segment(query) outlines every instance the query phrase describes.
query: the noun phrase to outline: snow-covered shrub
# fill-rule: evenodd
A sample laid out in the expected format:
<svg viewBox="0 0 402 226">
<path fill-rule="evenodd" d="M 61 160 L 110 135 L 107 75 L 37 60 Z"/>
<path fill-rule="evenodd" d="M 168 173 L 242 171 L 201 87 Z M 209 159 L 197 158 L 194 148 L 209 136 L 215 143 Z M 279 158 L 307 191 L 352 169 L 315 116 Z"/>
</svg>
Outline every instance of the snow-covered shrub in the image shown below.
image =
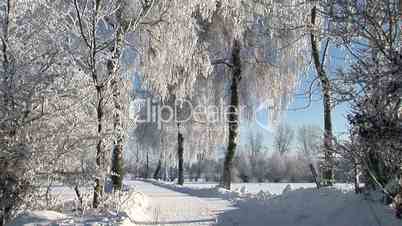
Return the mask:
<svg viewBox="0 0 402 226">
<path fill-rule="evenodd" d="M 292 188 L 290 184 L 288 184 L 284 189 L 282 192 L 282 194 L 285 194 L 293 190 L 292 189 Z"/>
<path fill-rule="evenodd" d="M 265 201 L 271 198 L 272 196 L 272 194 L 268 191 L 262 191 L 262 190 L 256 194 L 255 197 L 256 199 L 261 201 Z"/>
<path fill-rule="evenodd" d="M 29 197 L 33 190 L 33 185 L 30 176 L 30 171 L 26 164 L 27 164 L 27 159 L 23 158 L 18 158 L 14 159 L 1 159 L 0 162 L 0 212 L 1 218 L 0 224 L 4 224 L 10 220 L 20 211 L 22 206 L 27 203 L 26 202 L 30 200 Z M 19 166 L 21 167 L 11 168 L 11 166 Z"/>
<path fill-rule="evenodd" d="M 133 204 L 133 202 L 136 202 L 135 198 L 136 196 L 137 198 L 135 190 L 129 191 L 121 191 L 117 190 L 109 193 L 104 193 L 102 197 L 102 203 L 99 209 L 105 211 L 112 211 L 118 214 L 122 211 L 123 208 Z"/>
<path fill-rule="evenodd" d="M 393 196 L 394 196 L 400 192 L 401 192 L 401 187 L 399 183 L 399 179 L 397 178 L 393 178 L 395 179 L 391 179 L 384 188 L 385 188 L 385 190 Z"/>
</svg>

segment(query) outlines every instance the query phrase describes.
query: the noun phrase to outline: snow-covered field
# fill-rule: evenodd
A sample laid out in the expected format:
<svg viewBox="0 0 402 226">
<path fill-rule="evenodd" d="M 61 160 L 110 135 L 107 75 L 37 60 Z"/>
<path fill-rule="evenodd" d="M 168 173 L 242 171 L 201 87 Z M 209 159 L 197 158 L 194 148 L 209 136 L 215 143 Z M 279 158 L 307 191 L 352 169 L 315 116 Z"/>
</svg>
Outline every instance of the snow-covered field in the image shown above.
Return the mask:
<svg viewBox="0 0 402 226">
<path fill-rule="evenodd" d="M 51 211 L 30 211 L 17 218 L 11 226 L 23 225 L 28 226 L 55 225 L 65 226 L 82 225 L 107 225 L 144 226 L 148 225 L 191 226 L 264 226 L 268 225 L 281 226 L 402 226 L 402 221 L 396 218 L 392 209 L 379 201 L 378 196 L 358 195 L 353 192 L 352 186 L 345 184 L 339 184 L 332 188 L 316 189 L 314 184 L 268 183 L 233 184 L 233 190 L 229 191 L 216 187 L 216 184 L 194 183 L 188 183 L 183 186 L 154 180 L 144 181 L 133 180 L 124 182 L 130 187 L 128 198 L 119 203 L 120 212 L 106 212 L 100 213 L 89 210 L 82 216 L 73 215 L 67 211 L 62 213 Z M 53 193 L 62 196 L 70 202 L 74 201 L 73 191 L 65 187 L 58 187 L 53 189 Z"/>
<path fill-rule="evenodd" d="M 236 191 L 244 190 L 244 193 L 248 193 L 255 194 L 261 191 L 268 191 L 272 194 L 276 194 L 278 195 L 282 193 L 286 186 L 290 185 L 292 189 L 309 188 L 315 188 L 317 184 L 313 183 L 233 183 L 231 190 Z M 187 187 L 199 189 L 200 188 L 212 188 L 217 186 L 217 183 L 195 183 L 189 182 L 184 185 Z M 352 184 L 339 183 L 335 185 L 335 187 L 344 190 L 350 190 L 354 189 Z"/>
<path fill-rule="evenodd" d="M 180 186 L 169 183 L 150 181 L 155 185 L 169 190 L 173 193 L 185 194 L 202 200 L 208 204 L 211 200 L 230 200 L 230 205 L 228 204 L 221 206 L 221 210 L 216 216 L 216 223 L 206 224 L 217 226 L 264 226 L 268 225 L 283 226 L 402 226 L 402 221 L 394 217 L 394 211 L 389 207 L 382 204 L 379 197 L 359 194 L 354 193 L 351 185 L 345 184 L 338 184 L 332 188 L 325 188 L 318 190 L 315 188 L 315 184 L 286 183 L 238 184 L 233 184 L 233 191 L 229 191 L 219 188 L 215 188 L 216 184 L 188 183 L 183 186 Z M 183 209 L 190 204 L 191 200 L 178 198 L 177 201 L 170 203 L 174 206 L 179 202 Z M 193 225 L 191 224 L 176 224 L 179 225 Z M 167 209 L 171 211 L 169 203 Z M 137 188 L 141 190 L 141 185 Z"/>
</svg>

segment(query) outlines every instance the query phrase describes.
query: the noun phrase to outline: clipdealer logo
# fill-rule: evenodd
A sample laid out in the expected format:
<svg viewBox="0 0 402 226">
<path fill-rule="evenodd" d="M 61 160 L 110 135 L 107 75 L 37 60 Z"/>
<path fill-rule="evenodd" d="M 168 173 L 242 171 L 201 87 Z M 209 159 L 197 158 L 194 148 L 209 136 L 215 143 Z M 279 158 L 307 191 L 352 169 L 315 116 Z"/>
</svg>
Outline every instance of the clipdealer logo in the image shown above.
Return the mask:
<svg viewBox="0 0 402 226">
<path fill-rule="evenodd" d="M 163 124 L 173 123 L 175 124 L 179 123 L 184 124 L 187 122 L 195 122 L 200 125 L 207 125 L 212 127 L 215 125 L 225 125 L 229 123 L 231 111 L 230 111 L 234 106 L 226 105 L 222 103 L 218 105 L 193 105 L 189 100 L 177 100 L 173 103 L 168 105 L 161 103 L 158 99 L 152 98 L 138 98 L 130 103 L 129 114 L 130 126 L 134 127 L 139 124 L 144 123 L 156 123 L 159 129 L 161 129 Z M 259 127 L 267 131 L 272 132 L 272 129 L 269 118 L 273 116 L 273 103 L 270 101 L 266 101 L 259 104 L 252 110 L 253 114 L 251 120 Z M 241 106 L 236 110 L 239 120 L 246 112 L 246 106 Z"/>
</svg>

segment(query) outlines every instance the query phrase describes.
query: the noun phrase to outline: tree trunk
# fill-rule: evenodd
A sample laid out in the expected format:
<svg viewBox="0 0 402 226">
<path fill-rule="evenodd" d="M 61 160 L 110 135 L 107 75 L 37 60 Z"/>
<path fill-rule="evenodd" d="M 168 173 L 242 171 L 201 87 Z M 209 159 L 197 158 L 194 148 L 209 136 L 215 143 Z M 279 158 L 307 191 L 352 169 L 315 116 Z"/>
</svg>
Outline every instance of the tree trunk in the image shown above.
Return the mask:
<svg viewBox="0 0 402 226">
<path fill-rule="evenodd" d="M 9 32 L 11 28 L 15 25 L 15 8 L 16 0 L 6 0 L 6 9 L 2 19 L 3 33 L 1 39 L 2 45 L 1 49 L 2 59 L 2 65 L 3 69 L 2 76 L 2 82 L 6 87 L 1 87 L 6 89 L 1 91 L 4 93 L 4 108 L 11 112 L 15 109 L 15 104 L 13 100 L 15 94 L 12 94 L 13 86 L 13 73 L 10 72 L 10 63 L 8 46 L 9 44 Z M 16 202 L 15 197 L 18 197 L 19 193 L 16 189 L 17 185 L 10 184 L 7 180 L 7 176 L 1 175 L 0 181 L 1 179 L 2 190 L 0 191 L 1 195 L 1 200 L 5 203 L 0 203 L 1 208 L 0 211 L 0 226 L 6 225 L 11 219 L 12 210 L 15 208 Z M 15 120 L 11 120 L 10 124 L 9 124 L 7 129 L 11 129 L 9 135 L 8 133 L 10 139 L 5 139 L 5 146 L 12 145 L 8 142 L 13 142 L 17 139 L 15 137 L 17 124 Z M 7 163 L 7 158 L 5 160 Z M 8 168 L 6 164 L 6 168 Z"/>
<path fill-rule="evenodd" d="M 119 144 L 115 144 L 112 155 L 112 167 L 111 169 L 112 173 L 111 180 L 112 178 L 113 188 L 115 190 L 121 190 L 123 183 L 124 168 L 123 167 L 123 145 Z"/>
<path fill-rule="evenodd" d="M 2 211 L 2 213 L 0 221 L 0 226 L 4 226 L 10 221 L 11 215 L 11 208 L 9 207 L 4 207 Z"/>
<path fill-rule="evenodd" d="M 398 203 L 399 200 L 399 206 L 398 204 L 396 207 L 396 217 L 400 219 L 402 218 L 402 165 L 400 165 L 399 172 L 399 193 L 396 197 L 400 199 L 395 201 Z M 400 28 L 400 32 L 399 49 L 400 53 L 402 50 L 402 32 Z M 399 0 L 399 15 L 401 19 L 402 17 L 402 0 Z"/>
<path fill-rule="evenodd" d="M 196 183 L 198 180 L 199 179 L 200 179 L 202 174 L 202 170 L 204 155 L 202 154 L 198 154 L 197 158 L 198 160 L 197 173 L 195 179 Z"/>
<path fill-rule="evenodd" d="M 114 190 L 121 190 L 122 186 L 123 176 L 123 146 L 124 128 L 122 122 L 122 116 L 124 109 L 123 107 L 124 101 L 122 101 L 120 90 L 124 90 L 124 84 L 121 77 L 120 71 L 120 60 L 122 51 L 124 46 L 125 32 L 125 28 L 122 23 L 121 16 L 121 10 L 120 6 L 116 13 L 117 15 L 118 21 L 120 24 L 116 25 L 116 38 L 112 54 L 112 59 L 108 61 L 108 67 L 109 75 L 112 79 L 111 80 L 111 85 L 114 107 L 113 121 L 114 135 L 114 145 L 112 157 L 112 181 Z"/>
<path fill-rule="evenodd" d="M 197 173 L 195 179 L 196 183 L 198 180 L 199 179 L 200 179 L 202 172 L 201 166 L 201 162 L 200 161 L 198 162 Z"/>
<path fill-rule="evenodd" d="M 222 183 L 223 188 L 227 189 L 231 189 L 231 172 L 237 144 L 237 138 L 239 131 L 239 103 L 239 85 L 241 78 L 241 67 L 240 50 L 241 48 L 239 40 L 234 40 L 232 51 L 232 82 L 230 90 L 230 95 L 229 118 L 228 122 L 229 132 L 227 152 L 225 157 L 224 164 Z"/>
<path fill-rule="evenodd" d="M 104 106 L 104 86 L 98 84 L 96 88 L 97 92 L 97 111 L 98 131 L 97 129 L 98 140 L 96 148 L 96 166 L 98 171 L 96 176 L 95 182 L 93 202 L 93 207 L 96 208 L 100 205 L 100 198 L 103 192 L 104 182 L 104 177 L 106 157 L 105 149 L 104 144 L 103 124 Z"/>
<path fill-rule="evenodd" d="M 178 124 L 178 150 L 177 148 L 178 154 L 178 183 L 179 185 L 183 185 L 184 183 L 184 148 L 183 146 L 184 140 L 183 136 L 180 131 L 180 124 Z"/>
<path fill-rule="evenodd" d="M 164 164 L 163 171 L 163 179 L 164 181 L 168 181 L 168 179 L 169 175 L 168 177 L 167 162 L 166 155 L 164 155 L 164 161 L 163 166 Z"/>
<path fill-rule="evenodd" d="M 137 145 L 136 154 L 136 159 L 135 172 L 135 176 L 136 178 L 140 177 L 139 172 L 139 166 L 138 168 L 139 164 L 139 145 L 137 142 L 136 147 Z"/>
<path fill-rule="evenodd" d="M 146 158 L 146 168 L 144 178 L 147 179 L 149 174 L 149 151 L 147 151 Z"/>
<path fill-rule="evenodd" d="M 318 40 L 315 36 L 314 31 L 311 31 L 311 40 L 312 54 L 316 71 L 321 82 L 321 87 L 323 96 L 324 118 L 324 163 L 322 171 L 323 183 L 321 183 L 325 186 L 331 186 L 333 183 L 333 162 L 332 147 L 333 149 L 332 140 L 333 137 L 332 132 L 331 107 L 331 86 L 330 81 L 324 69 L 320 59 L 320 52 L 319 47 Z M 311 11 L 311 24 L 314 26 L 316 22 L 317 12 L 315 5 Z"/>
<path fill-rule="evenodd" d="M 157 167 L 154 173 L 153 177 L 155 180 L 159 179 L 159 175 L 161 170 L 162 161 L 163 160 L 159 159 Z"/>
<path fill-rule="evenodd" d="M 318 180 L 318 176 L 316 171 L 313 165 L 314 164 L 309 164 L 310 170 L 312 174 L 313 178 L 313 179 L 316 184 L 317 189 L 320 189 L 320 182 Z"/>
<path fill-rule="evenodd" d="M 171 166 L 169 168 L 170 173 L 169 171 L 170 179 L 170 181 L 174 181 L 176 177 L 175 174 L 175 168 Z"/>
<path fill-rule="evenodd" d="M 357 160 L 355 158 L 354 165 L 354 180 L 355 194 L 360 193 L 360 188 L 359 171 L 359 165 Z"/>
<path fill-rule="evenodd" d="M 160 131 L 160 141 L 159 150 L 160 154 L 158 164 L 153 176 L 154 179 L 161 179 L 162 177 L 163 171 L 162 166 L 165 154 L 164 151 L 165 151 L 164 142 L 164 132 L 163 124 Z"/>
<path fill-rule="evenodd" d="M 399 183 L 399 192 L 394 199 L 396 211 L 396 216 L 399 220 L 400 219 L 402 218 L 402 167 L 400 168 Z"/>
<path fill-rule="evenodd" d="M 81 212 L 83 209 L 83 198 L 81 193 L 80 193 L 78 185 L 77 184 L 74 188 L 74 190 L 80 205 L 80 208 L 79 208 Z"/>
<path fill-rule="evenodd" d="M 104 138 L 104 130 L 103 126 L 104 108 L 106 100 L 105 99 L 106 87 L 104 82 L 99 79 L 97 72 L 96 63 L 97 49 L 96 26 L 96 19 L 98 15 L 100 2 L 96 0 L 95 4 L 93 18 L 93 26 L 91 27 L 92 37 L 90 51 L 91 51 L 90 60 L 91 61 L 90 66 L 92 71 L 91 76 L 94 81 L 95 86 L 97 95 L 97 103 L 96 107 L 98 127 L 97 131 L 98 141 L 96 147 L 96 167 L 97 169 L 95 181 L 93 201 L 93 208 L 98 208 L 100 202 L 100 198 L 103 194 L 105 176 L 106 168 L 106 152 Z"/>
</svg>

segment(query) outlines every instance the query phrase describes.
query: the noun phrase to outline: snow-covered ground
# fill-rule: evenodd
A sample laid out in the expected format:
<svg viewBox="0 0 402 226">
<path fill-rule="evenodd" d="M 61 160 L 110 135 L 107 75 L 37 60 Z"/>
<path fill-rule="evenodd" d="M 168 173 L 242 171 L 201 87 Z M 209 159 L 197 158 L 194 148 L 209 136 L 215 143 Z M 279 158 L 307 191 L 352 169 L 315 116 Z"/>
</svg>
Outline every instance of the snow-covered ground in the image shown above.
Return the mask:
<svg viewBox="0 0 402 226">
<path fill-rule="evenodd" d="M 136 221 L 150 221 L 148 214 L 144 212 L 147 208 L 148 204 L 147 196 L 137 190 L 131 189 L 127 192 L 108 194 L 103 197 L 108 199 L 108 201 L 104 203 L 109 203 L 108 207 L 102 206 L 98 209 L 90 209 L 92 193 L 91 188 L 82 188 L 81 190 L 84 200 L 87 204 L 83 212 L 77 210 L 78 206 L 77 203 L 78 201 L 72 188 L 64 186 L 56 186 L 51 189 L 51 193 L 53 198 L 53 210 L 30 210 L 22 213 L 7 226 L 87 226 L 110 226 L 118 225 L 127 226 L 136 225 L 134 222 L 134 216 Z"/>
<path fill-rule="evenodd" d="M 233 191 L 217 188 L 215 184 L 196 184 L 192 183 L 181 186 L 170 183 L 155 181 L 125 181 L 131 189 L 130 195 L 120 204 L 121 211 L 119 216 L 112 212 L 100 213 L 88 211 L 85 215 L 80 217 L 65 213 L 60 213 L 52 211 L 33 211 L 22 214 L 11 226 L 58 225 L 62 226 L 83 225 L 139 225 L 194 226 L 198 225 L 211 226 L 264 226 L 268 225 L 281 226 L 402 226 L 402 221 L 395 218 L 393 210 L 372 197 L 367 195 L 357 195 L 352 191 L 351 186 L 343 184 L 338 185 L 333 188 L 316 189 L 313 184 L 234 184 Z M 73 198 L 71 192 L 60 187 L 53 190 L 68 198 Z"/>
<path fill-rule="evenodd" d="M 247 193 L 256 194 L 261 191 L 268 191 L 272 194 L 281 194 L 283 190 L 284 190 L 286 186 L 290 185 L 292 189 L 309 188 L 315 188 L 317 184 L 313 183 L 233 183 L 231 187 L 233 191 L 238 191 L 243 190 Z M 217 186 L 217 183 L 195 183 L 189 182 L 184 185 L 187 187 L 199 189 L 200 188 L 212 188 Z M 350 190 L 354 189 L 352 184 L 339 183 L 334 185 L 335 187 L 343 190 Z"/>
<path fill-rule="evenodd" d="M 333 188 L 315 189 L 313 184 L 234 184 L 232 191 L 216 188 L 216 184 L 196 184 L 192 183 L 181 186 L 162 182 L 150 181 L 153 185 L 142 183 L 137 184 L 137 188 L 147 194 L 153 193 L 154 189 L 162 189 L 164 196 L 174 195 L 174 200 L 154 196 L 154 200 L 150 206 L 154 206 L 163 217 L 164 223 L 168 223 L 170 219 L 199 219 L 204 208 L 211 209 L 212 203 L 226 200 L 231 202 L 222 202 L 217 215 L 206 215 L 210 217 L 216 216 L 215 223 L 197 224 L 199 225 L 232 226 L 264 226 L 268 225 L 283 226 L 402 226 L 402 221 L 395 218 L 393 210 L 369 196 L 355 194 L 352 190 L 352 186 L 345 184 L 338 184 Z M 197 225 L 186 221 L 180 222 L 176 221 L 174 225 Z"/>
<path fill-rule="evenodd" d="M 151 219 L 150 221 L 142 221 L 134 220 L 139 225 L 154 225 L 185 226 L 208 225 L 214 225 L 219 214 L 222 214 L 223 212 L 233 210 L 232 202 L 225 199 L 214 197 L 214 193 L 210 191 L 202 196 L 195 193 L 188 193 L 181 191 L 174 191 L 174 186 L 170 187 L 162 185 L 160 186 L 156 183 L 152 183 L 141 181 L 132 181 L 127 183 L 147 195 L 149 204 L 146 211 L 149 215 Z"/>
<path fill-rule="evenodd" d="M 257 195 L 257 197 L 236 201 L 235 210 L 228 211 L 219 216 L 217 220 L 219 226 L 231 226 L 235 225 L 254 226 L 264 226 L 268 225 L 283 226 L 398 226 L 402 225 L 402 221 L 397 219 L 393 214 L 393 210 L 377 202 L 370 201 L 370 198 L 355 194 L 349 191 L 344 191 L 334 188 L 325 188 L 319 190 L 310 188 L 308 189 L 300 189 L 286 192 L 280 196 Z"/>
</svg>

